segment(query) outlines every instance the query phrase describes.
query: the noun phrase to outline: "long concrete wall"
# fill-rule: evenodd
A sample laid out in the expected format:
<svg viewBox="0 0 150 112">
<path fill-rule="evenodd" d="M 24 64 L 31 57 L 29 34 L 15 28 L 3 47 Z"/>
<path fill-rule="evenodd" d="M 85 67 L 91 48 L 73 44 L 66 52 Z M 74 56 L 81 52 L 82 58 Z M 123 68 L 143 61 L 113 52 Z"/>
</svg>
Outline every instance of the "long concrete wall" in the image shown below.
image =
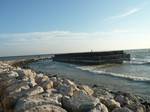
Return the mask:
<svg viewBox="0 0 150 112">
<path fill-rule="evenodd" d="M 53 61 L 65 62 L 68 63 L 88 65 L 104 64 L 109 63 L 121 63 L 125 60 L 130 60 L 130 54 L 123 53 L 125 52 L 123 51 L 111 51 L 107 52 L 91 52 L 77 53 L 73 53 L 61 54 L 57 54 L 53 57 Z"/>
</svg>

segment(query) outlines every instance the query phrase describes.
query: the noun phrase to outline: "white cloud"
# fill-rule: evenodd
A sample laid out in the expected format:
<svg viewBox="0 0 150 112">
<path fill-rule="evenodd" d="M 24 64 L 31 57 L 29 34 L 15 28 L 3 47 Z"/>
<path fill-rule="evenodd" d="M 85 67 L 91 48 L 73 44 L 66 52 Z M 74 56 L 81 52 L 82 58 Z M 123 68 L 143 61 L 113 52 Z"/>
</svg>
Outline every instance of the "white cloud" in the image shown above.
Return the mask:
<svg viewBox="0 0 150 112">
<path fill-rule="evenodd" d="M 133 31 L 125 29 L 115 29 L 111 32 L 118 33 L 128 33 L 133 32 Z"/>
<path fill-rule="evenodd" d="M 149 42 L 150 41 L 149 37 L 149 33 L 132 32 L 128 30 L 124 29 L 114 29 L 114 30 L 106 32 L 92 32 L 94 33 L 80 32 L 60 31 L 40 32 L 20 33 L 4 34 L 0 34 L 0 40 L 1 38 L 0 45 L 0 55 L 21 55 L 46 53 L 51 53 L 70 52 L 76 52 L 89 51 L 92 49 L 93 51 L 110 50 L 124 49 L 135 48 L 139 48 L 150 47 Z"/>
<path fill-rule="evenodd" d="M 112 16 L 106 19 L 107 20 L 112 20 L 124 18 L 135 14 L 142 10 L 142 8 L 135 8 L 131 9 L 127 11 L 122 13 L 122 14 L 114 16 Z"/>
</svg>

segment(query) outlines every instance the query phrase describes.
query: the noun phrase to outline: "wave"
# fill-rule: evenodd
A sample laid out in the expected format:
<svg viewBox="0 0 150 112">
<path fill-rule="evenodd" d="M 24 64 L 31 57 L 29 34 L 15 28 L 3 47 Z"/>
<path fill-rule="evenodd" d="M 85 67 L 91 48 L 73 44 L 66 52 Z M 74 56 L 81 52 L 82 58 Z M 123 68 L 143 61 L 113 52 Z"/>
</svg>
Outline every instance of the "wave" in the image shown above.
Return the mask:
<svg viewBox="0 0 150 112">
<path fill-rule="evenodd" d="M 86 71 L 92 72 L 97 74 L 106 75 L 110 76 L 124 79 L 132 81 L 142 82 L 146 82 L 150 83 L 150 78 L 145 77 L 141 77 L 137 76 L 139 77 L 135 76 L 130 76 L 128 75 L 115 73 L 98 70 L 95 70 L 91 67 L 86 67 L 88 66 L 84 67 L 76 67 L 79 69 Z"/>
<path fill-rule="evenodd" d="M 136 65 L 149 65 L 150 63 L 150 59 L 146 59 L 136 58 L 131 58 L 131 60 L 129 61 L 124 61 L 124 63 Z"/>
</svg>

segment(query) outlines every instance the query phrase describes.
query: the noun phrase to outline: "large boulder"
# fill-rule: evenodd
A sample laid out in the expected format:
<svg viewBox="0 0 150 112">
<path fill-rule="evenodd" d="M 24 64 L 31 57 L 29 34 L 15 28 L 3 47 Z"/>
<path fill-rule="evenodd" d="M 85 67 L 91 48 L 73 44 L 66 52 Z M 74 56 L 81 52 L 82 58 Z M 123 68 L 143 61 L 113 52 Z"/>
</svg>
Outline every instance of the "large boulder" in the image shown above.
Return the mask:
<svg viewBox="0 0 150 112">
<path fill-rule="evenodd" d="M 36 77 L 36 73 L 30 69 L 23 69 L 23 71 L 24 75 L 30 78 L 35 78 Z"/>
<path fill-rule="evenodd" d="M 15 71 L 19 74 L 19 78 L 22 79 L 25 77 L 32 79 L 34 79 L 36 77 L 36 73 L 33 71 L 29 69 L 18 69 Z"/>
<path fill-rule="evenodd" d="M 2 102 L 3 108 L 6 110 L 4 111 L 8 111 L 12 109 L 13 109 L 14 106 L 18 98 L 22 97 L 24 95 L 24 91 L 28 90 L 29 88 L 28 84 L 25 82 L 18 82 L 20 83 L 16 83 L 10 86 L 3 91 L 5 91 L 2 98 Z"/>
<path fill-rule="evenodd" d="M 79 91 L 79 89 L 78 89 L 76 84 L 73 82 L 67 79 L 61 80 L 62 79 L 57 79 L 57 87 L 56 87 L 58 91 L 59 92 L 64 95 L 68 96 L 72 96 L 73 95 L 75 91 Z M 60 81 L 59 82 L 59 80 L 60 80 Z M 56 83 L 56 82 L 55 81 L 55 83 Z"/>
<path fill-rule="evenodd" d="M 18 93 L 22 91 L 22 90 L 26 90 L 30 89 L 30 88 L 27 82 L 25 81 L 17 81 L 5 89 L 5 95 L 10 95 L 14 93 Z"/>
<path fill-rule="evenodd" d="M 64 84 L 62 84 L 58 86 L 57 89 L 59 93 L 64 94 L 62 95 L 72 96 L 75 90 L 74 87 Z"/>
<path fill-rule="evenodd" d="M 126 107 L 122 107 L 124 108 L 117 108 L 112 111 L 113 112 L 134 112 Z"/>
<path fill-rule="evenodd" d="M 39 106 L 32 108 L 29 109 L 27 110 L 21 112 L 67 112 L 67 111 L 60 107 L 52 105 L 41 105 L 43 106 Z"/>
<path fill-rule="evenodd" d="M 133 104 L 131 105 L 127 105 L 127 107 L 135 112 L 147 112 L 145 106 L 141 104 Z"/>
<path fill-rule="evenodd" d="M 16 79 L 12 79 L 8 78 L 7 79 L 3 77 L 2 78 L 1 80 L 0 78 L 0 96 L 1 96 L 5 93 L 5 89 L 10 86 L 14 84 L 15 82 L 16 84 Z"/>
<path fill-rule="evenodd" d="M 26 110 L 30 110 L 32 108 L 43 105 L 47 105 L 51 104 L 49 105 L 61 106 L 61 101 L 62 95 L 58 94 L 49 95 L 41 94 L 39 95 L 32 96 L 20 98 L 16 103 L 15 108 L 15 112 L 21 112 Z"/>
<path fill-rule="evenodd" d="M 140 104 L 140 102 L 138 98 L 134 95 L 130 93 L 128 93 L 118 92 L 118 93 L 115 98 L 115 100 L 121 104 L 121 106 L 123 106 L 135 104 Z"/>
<path fill-rule="evenodd" d="M 62 103 L 63 109 L 64 107 L 67 111 L 72 112 L 87 112 L 95 108 L 97 104 L 98 105 L 100 103 L 98 98 L 93 97 L 88 95 L 81 91 L 76 91 L 78 92 L 75 92 L 71 98 L 70 98 L 66 96 L 62 98 Z"/>
</svg>

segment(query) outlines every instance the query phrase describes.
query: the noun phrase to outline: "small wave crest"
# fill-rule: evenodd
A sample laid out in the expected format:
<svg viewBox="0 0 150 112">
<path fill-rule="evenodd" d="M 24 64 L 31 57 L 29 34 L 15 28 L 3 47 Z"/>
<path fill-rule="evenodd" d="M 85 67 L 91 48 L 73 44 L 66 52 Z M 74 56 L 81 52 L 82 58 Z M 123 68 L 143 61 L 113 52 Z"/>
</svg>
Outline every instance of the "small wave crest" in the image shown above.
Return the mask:
<svg viewBox="0 0 150 112">
<path fill-rule="evenodd" d="M 150 83 L 150 78 L 145 77 L 141 77 L 137 76 L 139 77 L 135 76 L 131 76 L 123 74 L 113 73 L 100 70 L 95 70 L 94 68 L 90 67 L 76 67 L 82 70 L 92 72 L 97 74 L 106 75 L 110 76 L 124 79 L 134 81 L 142 82 L 146 82 Z"/>
<path fill-rule="evenodd" d="M 124 61 L 124 63 L 132 64 L 137 65 L 146 65 L 150 64 L 150 59 L 146 59 L 136 58 L 131 58 L 131 60 L 129 61 Z"/>
</svg>

